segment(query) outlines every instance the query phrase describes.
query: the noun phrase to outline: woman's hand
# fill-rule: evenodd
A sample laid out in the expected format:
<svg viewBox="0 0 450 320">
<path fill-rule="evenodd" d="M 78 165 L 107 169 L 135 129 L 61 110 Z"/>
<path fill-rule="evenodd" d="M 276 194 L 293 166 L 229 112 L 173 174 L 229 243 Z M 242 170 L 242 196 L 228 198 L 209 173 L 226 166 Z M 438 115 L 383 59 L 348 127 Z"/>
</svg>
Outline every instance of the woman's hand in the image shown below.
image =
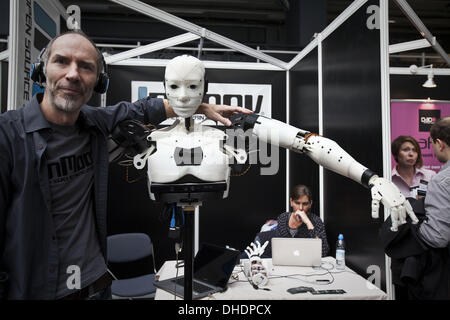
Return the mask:
<svg viewBox="0 0 450 320">
<path fill-rule="evenodd" d="M 305 223 L 308 229 L 310 230 L 314 229 L 314 227 L 308 216 L 304 211 L 298 210 L 292 214 L 294 217 L 298 222 L 300 226 L 301 222 Z"/>
</svg>

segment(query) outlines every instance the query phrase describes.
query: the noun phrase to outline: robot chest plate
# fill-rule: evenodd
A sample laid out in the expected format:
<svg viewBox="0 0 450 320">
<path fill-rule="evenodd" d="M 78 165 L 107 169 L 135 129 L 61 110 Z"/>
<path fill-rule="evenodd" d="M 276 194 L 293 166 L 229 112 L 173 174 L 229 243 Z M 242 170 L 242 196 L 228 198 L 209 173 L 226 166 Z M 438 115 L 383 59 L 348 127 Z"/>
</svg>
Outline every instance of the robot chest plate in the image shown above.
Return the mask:
<svg viewBox="0 0 450 320">
<path fill-rule="evenodd" d="M 221 181 L 226 180 L 229 174 L 229 157 L 222 151 L 221 144 L 221 139 L 217 135 L 193 134 L 186 135 L 169 135 L 156 137 L 156 152 L 151 155 L 147 160 L 149 177 L 154 182 L 158 182 L 163 183 L 175 181 L 189 174 L 205 181 Z"/>
</svg>

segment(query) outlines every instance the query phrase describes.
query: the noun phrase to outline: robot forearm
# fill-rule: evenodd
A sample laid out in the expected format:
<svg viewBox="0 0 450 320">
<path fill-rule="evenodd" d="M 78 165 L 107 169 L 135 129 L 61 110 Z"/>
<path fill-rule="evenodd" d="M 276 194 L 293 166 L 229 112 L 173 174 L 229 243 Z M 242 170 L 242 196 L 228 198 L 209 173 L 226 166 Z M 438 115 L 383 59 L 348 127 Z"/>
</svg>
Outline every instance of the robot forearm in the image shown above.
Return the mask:
<svg viewBox="0 0 450 320">
<path fill-rule="evenodd" d="M 353 180 L 368 187 L 370 178 L 375 175 L 374 173 L 359 163 L 346 152 L 335 142 L 329 139 L 292 126 L 277 120 L 254 114 L 249 115 L 243 115 L 241 119 L 237 120 L 235 116 L 232 123 L 245 130 L 252 129 L 254 134 L 258 137 L 259 140 L 265 142 L 285 148 L 298 153 L 303 153 L 307 155 L 318 164 L 326 168 Z"/>
<path fill-rule="evenodd" d="M 306 154 L 313 160 L 320 165 L 339 174 L 349 178 L 369 188 L 369 180 L 376 175 L 369 169 L 358 162 L 344 150 L 334 141 L 324 137 L 314 135 L 309 137 L 305 143 L 304 152 Z"/>
<path fill-rule="evenodd" d="M 304 138 L 304 136 L 310 132 L 308 132 L 292 126 L 277 120 L 268 118 L 263 116 L 259 116 L 253 128 L 253 133 L 257 136 L 259 140 L 265 142 L 285 148 L 291 150 L 295 152 L 303 152 L 301 142 Z"/>
</svg>

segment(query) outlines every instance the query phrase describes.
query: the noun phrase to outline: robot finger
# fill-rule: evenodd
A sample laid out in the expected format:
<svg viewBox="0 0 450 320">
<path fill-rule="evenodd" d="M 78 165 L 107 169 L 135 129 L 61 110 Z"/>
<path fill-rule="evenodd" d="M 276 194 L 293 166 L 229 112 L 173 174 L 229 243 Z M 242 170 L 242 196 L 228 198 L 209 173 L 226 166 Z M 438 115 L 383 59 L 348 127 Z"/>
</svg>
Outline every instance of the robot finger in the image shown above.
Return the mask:
<svg viewBox="0 0 450 320">
<path fill-rule="evenodd" d="M 379 210 L 380 204 L 379 206 L 380 201 L 375 199 L 373 199 L 372 202 L 372 218 L 377 219 L 379 218 Z"/>
<path fill-rule="evenodd" d="M 399 220 L 398 213 L 398 209 L 396 207 L 392 207 L 391 210 L 391 221 L 392 225 L 391 227 L 391 231 L 395 232 L 398 231 L 398 218 Z"/>
<path fill-rule="evenodd" d="M 417 224 L 419 221 L 414 212 L 411 205 L 410 205 L 409 201 L 405 201 L 404 205 L 405 207 L 406 212 L 409 216 L 411 219 L 413 224 Z"/>
<path fill-rule="evenodd" d="M 267 246 L 269 242 L 270 241 L 266 241 L 262 247 L 262 251 L 264 251 Z"/>
<path fill-rule="evenodd" d="M 406 222 L 406 210 L 404 206 L 402 205 L 400 205 L 399 208 L 399 218 L 400 224 L 405 224 Z"/>
</svg>

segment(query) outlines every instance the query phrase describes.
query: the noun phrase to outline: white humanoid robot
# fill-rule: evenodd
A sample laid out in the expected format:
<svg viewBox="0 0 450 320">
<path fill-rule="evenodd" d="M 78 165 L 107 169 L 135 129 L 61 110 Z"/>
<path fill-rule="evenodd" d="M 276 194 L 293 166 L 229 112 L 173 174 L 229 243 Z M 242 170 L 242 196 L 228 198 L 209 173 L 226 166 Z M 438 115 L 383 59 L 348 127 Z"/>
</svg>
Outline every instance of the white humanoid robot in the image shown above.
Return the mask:
<svg viewBox="0 0 450 320">
<path fill-rule="evenodd" d="M 205 89 L 205 70 L 201 61 L 192 56 L 182 55 L 171 60 L 166 67 L 165 78 L 165 88 L 168 101 L 177 115 L 183 117 L 169 127 L 151 132 L 147 137 L 149 148 L 134 157 L 134 164 L 137 169 L 143 169 L 147 163 L 147 169 L 150 197 L 168 202 L 198 203 L 212 195 L 223 198 L 227 197 L 230 180 L 230 168 L 233 158 L 239 163 L 245 163 L 247 156 L 244 149 L 236 149 L 224 143 L 228 136 L 222 131 L 193 121 L 192 116 L 201 103 Z M 329 139 L 257 114 L 236 114 L 230 118 L 232 125 L 235 129 L 249 130 L 261 140 L 308 156 L 317 163 L 326 168 L 351 179 L 371 189 L 372 201 L 372 218 L 378 218 L 380 201 L 391 212 L 392 230 L 396 231 L 399 225 L 405 223 L 407 214 L 415 224 L 418 220 L 409 203 L 395 185 L 386 179 L 378 176 L 370 170 L 356 161 L 335 142 Z"/>
<path fill-rule="evenodd" d="M 166 67 L 164 81 L 167 99 L 176 114 L 180 117 L 171 126 L 151 132 L 147 138 L 150 147 L 142 153 L 135 156 L 133 162 L 136 169 L 143 169 L 147 163 L 147 171 L 149 192 L 151 200 L 160 200 L 167 203 L 177 203 L 181 205 L 201 202 L 206 199 L 221 198 L 227 197 L 230 180 L 230 170 L 231 157 L 239 163 L 245 163 L 247 156 L 244 150 L 235 149 L 225 144 L 227 136 L 223 131 L 195 122 L 192 117 L 202 101 L 205 90 L 205 70 L 201 61 L 192 56 L 182 55 L 171 60 Z"/>
</svg>

